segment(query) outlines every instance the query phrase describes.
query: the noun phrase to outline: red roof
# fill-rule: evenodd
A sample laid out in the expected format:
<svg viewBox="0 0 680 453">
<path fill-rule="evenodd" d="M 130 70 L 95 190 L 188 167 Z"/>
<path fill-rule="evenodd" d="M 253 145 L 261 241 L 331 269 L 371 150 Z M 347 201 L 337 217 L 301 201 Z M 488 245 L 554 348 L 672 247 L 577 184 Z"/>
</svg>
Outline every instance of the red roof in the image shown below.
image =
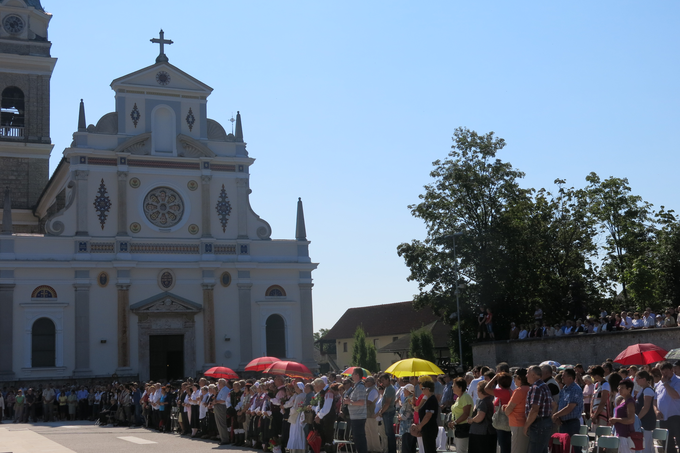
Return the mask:
<svg viewBox="0 0 680 453">
<path fill-rule="evenodd" d="M 322 339 L 323 341 L 334 340 L 353 337 L 357 327 L 361 325 L 368 336 L 372 337 L 379 336 L 402 335 L 429 324 L 439 319 L 429 308 L 415 310 L 411 301 L 403 302 L 348 309 L 343 315 Z"/>
</svg>

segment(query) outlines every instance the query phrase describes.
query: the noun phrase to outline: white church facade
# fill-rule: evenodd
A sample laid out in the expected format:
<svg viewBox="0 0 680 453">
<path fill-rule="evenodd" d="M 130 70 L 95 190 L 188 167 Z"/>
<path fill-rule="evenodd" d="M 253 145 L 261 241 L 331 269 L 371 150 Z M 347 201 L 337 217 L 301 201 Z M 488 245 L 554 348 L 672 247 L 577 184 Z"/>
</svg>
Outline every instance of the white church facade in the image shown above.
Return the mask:
<svg viewBox="0 0 680 453">
<path fill-rule="evenodd" d="M 287 240 L 272 239 L 272 227 L 255 213 L 249 203 L 249 177 L 254 161 L 246 150 L 240 113 L 237 117 L 234 133 L 228 133 L 218 122 L 208 117 L 207 100 L 213 89 L 168 62 L 164 47 L 172 43 L 163 37 L 152 40 L 161 47 L 155 64 L 114 80 L 115 110 L 88 126 L 81 100 L 77 132 L 51 177 L 47 178 L 47 164 L 52 148 L 49 132 L 49 80 L 57 59 L 50 57 L 47 26 L 51 16 L 43 10 L 39 0 L 4 0 L 0 2 L 0 91 L 2 95 L 2 123 L 0 127 L 0 185 L 4 194 L 0 243 L 0 381 L 125 376 L 162 380 L 193 376 L 212 366 L 223 365 L 239 371 L 254 357 L 268 355 L 298 361 L 313 369 L 312 272 L 317 266 L 309 257 L 302 204 L 298 199 L 296 238 Z"/>
</svg>

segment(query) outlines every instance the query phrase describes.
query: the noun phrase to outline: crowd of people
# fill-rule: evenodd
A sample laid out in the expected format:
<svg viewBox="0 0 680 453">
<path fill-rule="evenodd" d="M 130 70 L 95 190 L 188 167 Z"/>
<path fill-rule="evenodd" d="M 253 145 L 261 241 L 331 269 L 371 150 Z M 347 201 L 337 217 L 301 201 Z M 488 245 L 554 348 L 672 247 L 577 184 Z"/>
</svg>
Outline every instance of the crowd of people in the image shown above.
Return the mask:
<svg viewBox="0 0 680 453">
<path fill-rule="evenodd" d="M 301 453 L 312 450 L 330 453 L 336 450 L 333 440 L 350 438 L 357 453 L 396 453 L 399 436 L 401 453 L 415 453 L 417 445 L 421 453 L 436 453 L 438 439 L 443 429 L 452 432 L 453 447 L 460 453 L 546 453 L 553 434 L 558 433 L 564 446 L 588 419 L 593 426 L 612 425 L 620 440 L 618 452 L 629 453 L 637 440 L 644 444 L 644 453 L 653 453 L 652 431 L 660 420 L 661 427 L 669 430 L 668 452 L 677 453 L 680 445 L 680 363 L 661 362 L 654 366 L 615 368 L 615 364 L 609 359 L 601 365 L 584 368 L 581 364 L 561 370 L 549 365 L 516 368 L 502 362 L 494 369 L 478 366 L 463 376 L 442 375 L 398 378 L 386 373 L 366 377 L 361 368 L 356 368 L 351 378 L 332 373 L 310 380 L 277 376 L 271 378 L 210 381 L 207 377 L 174 384 L 150 383 L 140 386 L 132 382 L 96 386 L 90 391 L 85 387 L 7 388 L 0 395 L 0 414 L 16 423 L 59 420 L 91 420 L 101 425 L 142 426 L 150 429 L 266 451 Z M 344 432 L 338 431 L 336 422 L 347 422 Z M 636 416 L 642 426 L 636 427 Z"/>
<path fill-rule="evenodd" d="M 519 340 L 531 338 L 556 337 L 583 334 L 594 334 L 630 330 L 660 328 L 677 327 L 680 311 L 680 307 L 669 307 L 663 310 L 663 314 L 655 314 L 649 306 L 644 312 L 623 311 L 620 313 L 608 314 L 604 308 L 598 316 L 591 316 L 584 319 L 566 320 L 553 325 L 544 320 L 542 311 L 538 306 L 534 315 L 534 321 L 518 325 L 512 321 L 509 333 L 509 340 Z"/>
<path fill-rule="evenodd" d="M 619 437 L 619 452 L 624 453 L 641 450 L 647 453 L 654 453 L 652 434 L 658 423 L 669 432 L 667 452 L 677 453 L 680 443 L 680 362 L 661 362 L 654 366 L 615 368 L 615 364 L 609 358 L 605 363 L 585 369 L 581 364 L 558 371 L 551 365 L 534 366 L 527 368 L 511 368 L 505 363 L 498 364 L 495 371 L 479 365 L 464 377 L 453 380 L 453 393 L 457 396 L 451 408 L 452 417 L 448 427 L 454 429 L 454 441 L 458 453 L 494 453 L 499 449 L 501 453 L 546 453 L 550 442 L 557 432 L 561 444 L 569 451 L 571 435 L 580 434 L 581 426 L 590 422 L 593 431 L 598 426 L 612 426 L 614 434 Z M 582 447 L 574 447 L 573 452 L 580 453 Z"/>
</svg>

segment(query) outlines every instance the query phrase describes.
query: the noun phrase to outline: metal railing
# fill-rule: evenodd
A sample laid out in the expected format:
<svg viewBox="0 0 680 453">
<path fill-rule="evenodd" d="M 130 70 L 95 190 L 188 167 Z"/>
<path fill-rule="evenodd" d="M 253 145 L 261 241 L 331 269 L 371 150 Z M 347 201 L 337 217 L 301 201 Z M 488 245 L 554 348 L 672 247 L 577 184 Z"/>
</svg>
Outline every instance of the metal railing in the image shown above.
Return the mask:
<svg viewBox="0 0 680 453">
<path fill-rule="evenodd" d="M 24 127 L 6 126 L 0 126 L 0 137 L 9 138 L 19 138 L 19 139 L 24 137 Z"/>
</svg>

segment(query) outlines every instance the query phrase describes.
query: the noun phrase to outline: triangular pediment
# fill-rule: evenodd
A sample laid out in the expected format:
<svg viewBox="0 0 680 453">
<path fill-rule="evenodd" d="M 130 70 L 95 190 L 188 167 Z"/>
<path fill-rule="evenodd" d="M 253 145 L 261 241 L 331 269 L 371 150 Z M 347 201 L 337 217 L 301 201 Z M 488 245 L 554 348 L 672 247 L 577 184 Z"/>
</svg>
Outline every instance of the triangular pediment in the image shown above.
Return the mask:
<svg viewBox="0 0 680 453">
<path fill-rule="evenodd" d="M 121 89 L 144 90 L 152 90 L 158 92 L 188 92 L 207 97 L 214 89 L 176 67 L 166 62 L 160 62 L 116 79 L 111 83 L 111 87 L 116 91 Z"/>
<path fill-rule="evenodd" d="M 149 313 L 169 313 L 176 314 L 191 313 L 191 314 L 200 312 L 202 309 L 201 305 L 195 303 L 169 292 L 164 292 L 136 303 L 130 306 L 131 311 L 138 314 Z"/>
</svg>

